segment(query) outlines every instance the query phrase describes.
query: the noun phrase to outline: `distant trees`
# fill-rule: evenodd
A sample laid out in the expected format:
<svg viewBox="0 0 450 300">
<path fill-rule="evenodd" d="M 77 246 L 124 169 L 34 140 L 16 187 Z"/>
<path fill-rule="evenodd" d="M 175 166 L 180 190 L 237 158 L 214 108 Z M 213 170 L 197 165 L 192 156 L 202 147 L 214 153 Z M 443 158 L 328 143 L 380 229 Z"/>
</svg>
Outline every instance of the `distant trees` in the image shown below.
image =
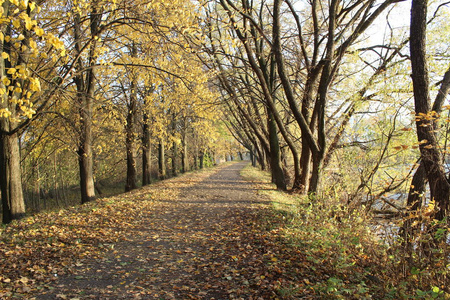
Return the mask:
<svg viewBox="0 0 450 300">
<path fill-rule="evenodd" d="M 365 203 L 370 208 L 377 200 L 403 211 L 404 207 L 385 200 L 385 196 L 395 192 L 409 195 L 406 208 L 416 210 L 422 205 L 427 185 L 430 189 L 431 208 L 436 203 L 434 218 L 441 220 L 448 216 L 449 194 L 449 182 L 444 160 L 448 149 L 448 125 L 444 125 L 442 112 L 449 107 L 444 105 L 449 93 L 450 75 L 445 45 L 436 39 L 428 45 L 437 44 L 427 53 L 425 37 L 427 28 L 437 28 L 447 36 L 449 31 L 445 21 L 447 3 L 433 4 L 434 12 L 427 17 L 425 9 L 431 5 L 420 0 L 413 3 L 410 31 L 404 34 L 401 29 L 391 26 L 389 15 L 399 0 L 373 1 L 292 1 L 288 0 L 260 1 L 240 1 L 218 0 L 205 3 L 205 20 L 204 27 L 208 40 L 203 45 L 211 58 L 206 65 L 217 71 L 217 83 L 221 90 L 227 126 L 237 140 L 252 153 L 262 168 L 271 169 L 273 181 L 280 190 L 289 186 L 295 191 L 313 196 L 344 189 L 347 204 Z M 385 37 L 378 36 L 375 43 L 368 34 L 376 23 L 380 27 L 382 15 L 387 17 Z M 327 175 L 334 179 L 321 184 L 321 178 Z M 433 72 L 427 70 L 427 59 L 432 61 Z M 419 153 L 421 158 L 417 170 L 413 167 Z M 410 59 L 412 67 L 412 87 L 409 66 Z M 412 112 L 416 115 L 414 121 L 407 115 Z M 417 143 L 412 140 L 414 132 L 418 137 Z M 427 77 L 434 73 L 433 84 Z M 430 101 L 430 94 L 435 98 L 434 105 Z M 410 126 L 415 122 L 416 130 Z"/>
<path fill-rule="evenodd" d="M 92 0 L 43 2 L 40 7 L 32 1 L 6 1 L 3 5 L 0 36 L 2 52 L 0 65 L 2 101 L 0 105 L 1 167 L 3 222 L 7 223 L 26 214 L 25 203 L 33 201 L 32 209 L 42 208 L 36 201 L 52 197 L 56 200 L 67 199 L 76 189 L 72 186 L 77 180 L 82 204 L 95 199 L 96 193 L 102 193 L 102 184 L 127 173 L 126 190 L 137 188 L 139 168 L 142 164 L 142 184 L 150 184 L 152 164 L 151 149 L 159 139 L 171 154 L 170 159 L 175 169 L 171 173 L 178 173 L 181 165 L 177 161 L 183 157 L 183 172 L 193 168 L 199 154 L 197 149 L 213 149 L 210 138 L 217 139 L 217 134 L 212 126 L 219 111 L 211 109 L 216 97 L 208 84 L 209 74 L 205 72 L 190 45 L 188 35 L 195 37 L 198 26 L 194 7 L 178 1 L 161 2 Z M 79 176 L 71 172 L 78 160 Z M 27 179 L 23 187 L 21 170 Z M 138 161 L 138 153 L 142 150 L 143 159 Z"/>
<path fill-rule="evenodd" d="M 344 67 L 354 59 L 354 53 L 365 53 L 375 49 L 363 48 L 361 41 L 364 33 L 382 13 L 398 1 L 332 1 L 328 4 L 320 1 L 302 2 L 301 11 L 290 1 L 266 1 L 252 2 L 244 0 L 239 2 L 221 0 L 207 7 L 209 24 L 210 52 L 214 54 L 215 65 L 220 74 L 218 78 L 228 98 L 226 107 L 230 111 L 229 120 L 241 133 L 237 134 L 242 144 L 255 146 L 260 157 L 265 157 L 270 165 L 274 181 L 280 189 L 284 189 L 280 149 L 289 149 L 294 171 L 291 189 L 312 195 L 319 192 L 321 178 L 333 152 L 338 149 L 349 120 L 361 105 L 371 97 L 368 92 L 378 78 L 399 52 L 395 46 L 386 47 L 386 52 L 370 66 L 374 70 L 365 72 L 370 76 L 361 76 L 358 89 L 351 87 L 352 95 L 344 102 L 337 91 L 344 90 L 345 76 L 358 77 L 362 70 L 345 75 Z M 363 54 L 359 57 L 364 61 Z"/>
</svg>

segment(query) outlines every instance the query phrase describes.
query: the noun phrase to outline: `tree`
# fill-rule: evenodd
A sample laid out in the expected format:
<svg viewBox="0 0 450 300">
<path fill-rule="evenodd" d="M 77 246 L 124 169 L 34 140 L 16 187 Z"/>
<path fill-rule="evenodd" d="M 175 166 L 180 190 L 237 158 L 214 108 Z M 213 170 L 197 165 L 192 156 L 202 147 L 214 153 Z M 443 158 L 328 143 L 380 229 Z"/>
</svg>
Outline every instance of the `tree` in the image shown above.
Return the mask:
<svg viewBox="0 0 450 300">
<path fill-rule="evenodd" d="M 231 99 L 237 103 L 245 99 L 239 89 L 245 89 L 246 79 L 239 79 L 240 74 L 244 69 L 253 84 L 257 84 L 258 90 L 253 89 L 246 93 L 264 103 L 267 111 L 272 117 L 267 119 L 276 121 L 278 135 L 282 136 L 282 144 L 290 149 L 294 170 L 293 190 L 316 194 L 320 186 L 320 179 L 331 154 L 335 149 L 356 107 L 339 122 L 334 121 L 339 113 L 339 108 L 333 113 L 330 101 L 334 98 L 342 103 L 336 92 L 339 88 L 339 77 L 347 58 L 355 52 L 363 34 L 383 12 L 397 1 L 391 0 L 379 3 L 375 1 L 332 1 L 328 4 L 320 1 L 305 2 L 301 12 L 289 1 L 274 1 L 272 6 L 265 1 L 253 2 L 244 0 L 237 2 L 220 0 L 220 9 L 210 5 L 209 11 L 216 14 L 207 18 L 207 24 L 217 20 L 213 27 L 217 32 L 216 37 L 210 35 L 211 53 L 216 62 L 216 66 L 222 74 L 219 78 L 222 86 L 227 79 L 231 88 L 225 88 Z M 387 66 L 385 62 L 376 68 L 373 76 L 355 96 L 351 101 L 355 105 L 363 98 L 377 76 L 383 73 Z M 228 34 L 223 30 L 215 28 L 230 28 L 233 32 Z M 237 50 L 227 50 L 227 41 Z M 269 147 L 264 147 L 268 158 L 271 154 Z M 263 135 L 257 134 L 259 140 L 264 146 Z M 302 17 L 305 11 L 311 18 Z M 394 57 L 399 53 L 392 49 Z M 270 71 L 274 65 L 277 72 Z M 258 132 L 267 125 L 259 127 Z M 331 123 L 329 116 L 334 116 Z M 270 140 L 270 136 L 266 135 L 266 139 Z M 234 46 L 238 41 L 239 47 Z M 236 109 L 242 110 L 236 105 Z"/>
<path fill-rule="evenodd" d="M 429 93 L 429 80 L 426 51 L 427 14 L 428 0 L 413 0 L 411 10 L 410 43 L 410 49 L 414 98 L 414 102 L 416 117 L 416 125 L 417 135 L 423 168 L 419 167 L 416 173 L 420 176 L 426 175 L 430 189 L 430 199 L 435 202 L 436 212 L 435 210 L 434 215 L 437 220 L 442 220 L 447 217 L 449 209 L 450 185 L 446 176 L 436 134 L 437 127 L 436 122 L 437 114 L 442 106 L 443 101 L 450 88 L 449 70 L 441 84 L 441 89 L 433 107 L 432 108 Z"/>
<path fill-rule="evenodd" d="M 75 45 L 75 57 L 77 57 L 76 72 L 74 79 L 77 93 L 76 98 L 79 109 L 79 115 L 80 119 L 79 128 L 79 143 L 77 153 L 78 153 L 81 194 L 81 203 L 85 203 L 95 199 L 95 192 L 93 168 L 92 133 L 92 120 L 95 85 L 95 75 L 97 54 L 96 53 L 97 42 L 100 32 L 100 24 L 102 16 L 101 9 L 98 1 L 94 0 L 90 3 L 90 10 L 87 15 L 89 32 L 84 32 L 82 25 L 81 7 L 73 7 L 74 20 L 73 37 Z M 89 48 L 87 57 L 84 63 L 82 57 L 85 46 Z M 88 41 L 86 45 L 82 42 L 86 40 Z"/>
<path fill-rule="evenodd" d="M 65 56 L 64 45 L 57 37 L 50 33 L 45 33 L 36 19 L 39 8 L 34 1 L 4 1 L 1 8 L 0 35 L 0 74 L 1 78 L 0 89 L 2 100 L 0 106 L 0 179 L 3 213 L 3 223 L 8 223 L 15 219 L 22 217 L 25 213 L 25 207 L 22 188 L 21 176 L 19 138 L 21 133 L 31 122 L 51 101 L 55 92 L 63 79 L 67 76 L 67 72 L 55 81 L 50 80 L 55 74 L 53 66 L 58 60 L 59 55 Z M 47 81 L 46 90 L 42 91 L 41 80 Z M 48 60 L 49 56 L 54 56 L 55 60 Z"/>
</svg>

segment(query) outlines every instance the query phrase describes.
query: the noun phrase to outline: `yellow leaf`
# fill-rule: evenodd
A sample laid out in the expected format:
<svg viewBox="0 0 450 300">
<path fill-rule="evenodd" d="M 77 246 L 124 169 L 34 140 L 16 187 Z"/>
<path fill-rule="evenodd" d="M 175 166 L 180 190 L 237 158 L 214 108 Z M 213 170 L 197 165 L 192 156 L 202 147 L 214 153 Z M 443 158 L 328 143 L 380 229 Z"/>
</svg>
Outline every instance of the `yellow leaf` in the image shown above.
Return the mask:
<svg viewBox="0 0 450 300">
<path fill-rule="evenodd" d="M 0 109 L 0 117 L 6 118 L 10 117 L 12 113 L 10 112 L 8 108 L 4 108 L 6 109 Z"/>
<path fill-rule="evenodd" d="M 28 0 L 21 0 L 20 5 L 21 8 L 26 9 L 28 6 Z"/>
<path fill-rule="evenodd" d="M 32 21 L 28 16 L 26 17 L 25 18 L 25 26 L 27 30 L 31 30 L 33 25 Z"/>
<path fill-rule="evenodd" d="M 32 78 L 30 81 L 31 84 L 30 87 L 32 91 L 39 92 L 41 89 L 40 82 L 38 78 Z"/>
<path fill-rule="evenodd" d="M 5 52 L 2 52 L 2 58 L 5 59 L 9 59 L 9 54 Z"/>
<path fill-rule="evenodd" d="M 6 76 L 2 78 L 2 81 L 5 86 L 9 86 L 11 82 L 10 81 L 8 78 L 8 76 L 7 78 Z"/>
<path fill-rule="evenodd" d="M 21 277 L 20 282 L 24 283 L 24 284 L 28 283 L 29 279 L 26 277 Z"/>
<path fill-rule="evenodd" d="M 16 73 L 16 69 L 14 68 L 9 68 L 7 72 L 7 74 L 15 74 Z"/>
<path fill-rule="evenodd" d="M 19 28 L 20 26 L 20 20 L 18 19 L 14 19 L 16 20 L 13 20 L 12 24 L 13 24 L 15 28 Z"/>
<path fill-rule="evenodd" d="M 37 44 L 34 40 L 30 40 L 29 44 L 31 48 L 31 49 L 36 50 L 37 48 Z"/>
<path fill-rule="evenodd" d="M 37 36 L 42 36 L 44 35 L 44 31 L 43 29 L 39 27 L 35 27 L 34 30 Z"/>
</svg>

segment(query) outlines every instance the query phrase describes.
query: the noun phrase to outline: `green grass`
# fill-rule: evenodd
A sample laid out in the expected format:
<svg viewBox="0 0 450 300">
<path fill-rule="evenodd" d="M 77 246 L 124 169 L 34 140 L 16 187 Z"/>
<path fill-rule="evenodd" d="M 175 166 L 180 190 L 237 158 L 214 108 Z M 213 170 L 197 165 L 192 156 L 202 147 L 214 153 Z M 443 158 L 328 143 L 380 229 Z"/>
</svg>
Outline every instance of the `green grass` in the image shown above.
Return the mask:
<svg viewBox="0 0 450 300">
<path fill-rule="evenodd" d="M 322 299 L 450 299 L 450 295 L 443 292 L 446 287 L 444 277 L 448 279 L 447 274 L 441 274 L 449 271 L 450 267 L 440 267 L 441 276 L 432 278 L 424 272 L 420 274 L 412 274 L 404 268 L 412 268 L 405 264 L 404 253 L 397 243 L 392 249 L 380 241 L 370 228 L 371 216 L 366 214 L 363 210 L 348 210 L 346 205 L 331 197 L 327 199 L 316 199 L 312 202 L 308 197 L 276 190 L 274 185 L 270 183 L 270 174 L 248 166 L 241 172 L 245 179 L 253 182 L 257 187 L 258 193 L 270 199 L 269 214 L 262 218 L 262 222 L 266 222 L 265 229 L 270 230 L 277 228 L 281 244 L 291 248 L 299 253 L 298 259 L 306 260 L 301 263 L 306 269 L 300 271 L 288 269 L 284 272 L 297 272 L 297 277 L 301 278 L 309 275 L 306 289 L 314 290 L 314 295 Z M 283 287 L 279 292 L 281 299 L 292 299 L 288 296 L 295 292 L 295 288 Z M 423 276 L 421 282 L 419 276 Z"/>
</svg>

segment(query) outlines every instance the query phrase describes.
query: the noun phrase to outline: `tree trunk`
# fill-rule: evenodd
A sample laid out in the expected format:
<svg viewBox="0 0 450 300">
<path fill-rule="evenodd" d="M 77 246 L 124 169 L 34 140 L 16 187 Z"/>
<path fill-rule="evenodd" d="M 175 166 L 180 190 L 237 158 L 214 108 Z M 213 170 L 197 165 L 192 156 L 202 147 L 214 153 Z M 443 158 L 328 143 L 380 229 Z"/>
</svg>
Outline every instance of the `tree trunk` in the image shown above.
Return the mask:
<svg viewBox="0 0 450 300">
<path fill-rule="evenodd" d="M 147 185 L 151 183 L 151 150 L 150 133 L 148 116 L 145 112 L 144 114 L 143 121 L 143 126 L 142 149 L 142 184 L 143 186 Z"/>
<path fill-rule="evenodd" d="M 55 202 L 57 207 L 61 206 L 59 202 L 60 198 L 58 185 L 57 178 L 58 180 L 57 173 L 57 155 L 56 151 L 52 154 L 54 154 L 53 161 L 53 173 L 54 171 L 53 178 L 53 185 Z"/>
<path fill-rule="evenodd" d="M 182 168 L 182 173 L 183 173 L 187 172 L 189 168 L 188 163 L 188 151 L 186 138 L 186 130 L 183 131 L 182 144 L 181 160 Z"/>
<path fill-rule="evenodd" d="M 261 168 L 261 170 L 265 171 L 267 169 L 266 165 L 265 154 L 264 149 L 257 147 L 257 154 L 258 152 L 257 159 L 259 164 Z"/>
<path fill-rule="evenodd" d="M 277 126 L 272 113 L 269 109 L 268 112 L 268 125 L 269 133 L 270 155 L 270 161 L 271 167 L 272 181 L 277 187 L 277 189 L 286 190 L 286 183 L 284 174 L 283 170 L 281 166 L 279 142 L 277 132 Z"/>
<path fill-rule="evenodd" d="M 35 204 L 35 209 L 38 213 L 40 210 L 40 198 L 41 190 L 40 185 L 41 183 L 39 167 L 39 162 L 37 159 L 36 162 L 33 166 L 33 172 L 35 176 L 33 176 L 34 180 L 35 180 L 34 189 L 34 194 L 36 195 Z"/>
<path fill-rule="evenodd" d="M 16 104 L 10 101 L 10 93 L 6 91 L 7 89 L 3 81 L 0 81 L 0 88 L 4 90 L 0 96 L 0 109 L 7 110 L 12 113 L 10 117 L 0 117 L 0 184 L 2 203 L 2 222 L 6 224 L 15 219 L 19 219 L 25 215 L 25 206 L 21 175 L 19 136 L 17 132 L 13 133 L 13 130 L 16 129 L 17 124 L 11 119 L 15 117 L 16 109 Z M 2 79 L 7 78 L 12 81 L 11 75 L 6 73 L 6 69 L 12 67 L 9 59 L 0 58 L 0 76 Z M 8 41 L 0 42 L 0 50 L 8 55 L 11 54 L 12 44 Z M 2 35 L 11 35 L 11 28 L 8 21 L 0 27 Z M 8 16 L 9 12 L 9 3 L 7 0 L 2 6 L 4 12 L 0 15 L 4 18 Z"/>
<path fill-rule="evenodd" d="M 310 174 L 311 170 L 311 152 L 309 147 L 305 145 L 307 142 L 306 140 L 302 139 L 302 151 L 300 161 L 301 170 L 300 187 L 300 192 L 305 194 L 309 187 Z"/>
<path fill-rule="evenodd" d="M 164 143 L 161 141 L 158 146 L 158 165 L 159 177 L 161 180 L 166 178 L 167 177 L 166 172 L 165 153 L 165 150 Z"/>
<path fill-rule="evenodd" d="M 328 92 L 329 86 L 332 80 L 333 68 L 333 63 L 335 47 L 335 43 L 336 13 L 339 1 L 337 0 L 331 0 L 329 8 L 328 33 L 325 60 L 318 88 L 318 99 L 316 103 L 317 109 L 317 140 L 319 148 L 318 151 L 312 151 L 313 163 L 312 173 L 308 192 L 311 194 L 316 194 L 319 189 L 324 157 L 325 159 L 326 147 L 325 120 L 326 116 L 325 112 L 327 104 Z M 313 113 L 312 119 L 315 118 Z"/>
<path fill-rule="evenodd" d="M 74 33 L 75 49 L 78 56 L 77 67 L 77 74 L 74 78 L 77 89 L 77 99 L 79 107 L 80 121 L 80 135 L 78 149 L 79 172 L 80 176 L 81 203 L 85 203 L 95 199 L 95 191 L 93 175 L 92 131 L 92 121 L 94 93 L 96 54 L 96 39 L 94 39 L 98 34 L 99 25 L 101 20 L 101 15 L 97 10 L 97 4 L 93 3 L 91 7 L 91 11 L 89 15 L 92 40 L 89 47 L 89 51 L 87 57 L 87 67 L 83 65 L 81 54 L 83 50 L 82 42 L 83 38 L 82 36 L 80 15 L 75 13 L 74 22 Z"/>
<path fill-rule="evenodd" d="M 172 172 L 173 176 L 177 176 L 178 174 L 178 146 L 176 142 L 173 142 L 172 153 Z"/>
<path fill-rule="evenodd" d="M 252 167 L 256 167 L 256 160 L 254 152 L 254 150 L 253 146 L 251 146 L 250 153 L 250 158 L 252 166 Z"/>
<path fill-rule="evenodd" d="M 306 158 L 308 154 L 306 148 L 313 153 L 317 153 L 321 150 L 319 144 L 315 139 L 312 131 L 309 126 L 308 122 L 298 106 L 297 101 L 286 70 L 284 59 L 281 48 L 281 41 L 280 30 L 281 26 L 280 21 L 280 16 L 281 0 L 275 0 L 274 3 L 273 26 L 273 49 L 278 69 L 278 73 L 290 108 L 296 121 L 301 129 L 302 137 L 302 155 L 300 160 L 300 164 L 302 168 L 302 175 L 300 181 L 300 186 L 306 186 L 307 179 L 309 175 L 308 165 L 310 160 Z M 317 163 L 316 166 L 320 166 Z M 311 190 L 311 184 L 309 189 Z"/>
<path fill-rule="evenodd" d="M 420 209 L 424 196 L 426 186 L 427 176 L 424 165 L 424 161 L 420 159 L 420 163 L 412 179 L 407 201 L 407 205 L 410 211 L 414 211 Z M 431 110 L 439 114 L 442 112 L 442 109 L 446 95 L 449 93 L 450 87 L 450 67 L 445 74 L 439 91 L 436 97 L 435 101 Z M 438 120 L 440 119 L 436 119 L 433 124 L 433 129 L 438 130 L 439 129 Z"/>
<path fill-rule="evenodd" d="M 81 133 L 79 147 L 77 152 L 78 156 L 79 168 L 80 181 L 81 195 L 81 203 L 86 203 L 90 201 L 95 200 L 95 190 L 93 176 L 93 167 L 92 144 L 92 125 L 91 121 L 92 111 L 92 105 L 91 100 L 87 100 L 86 106 L 82 108 L 80 113 L 81 117 Z"/>
<path fill-rule="evenodd" d="M 93 176 L 93 166 L 92 143 L 92 98 L 82 92 L 78 94 L 78 100 L 80 104 L 80 139 L 77 153 L 78 155 L 79 169 L 81 196 L 81 203 L 86 203 L 95 199 L 95 190 Z"/>
<path fill-rule="evenodd" d="M 198 155 L 194 155 L 194 169 L 197 170 L 198 168 Z"/>
<path fill-rule="evenodd" d="M 178 175 L 178 145 L 176 141 L 174 139 L 172 146 L 172 174 L 174 177 Z M 174 114 L 172 117 L 172 131 L 175 138 L 176 132 L 176 117 Z"/>
<path fill-rule="evenodd" d="M 202 169 L 204 168 L 204 152 L 201 152 L 200 156 L 199 157 L 199 168 Z"/>
<path fill-rule="evenodd" d="M 135 155 L 134 134 L 134 120 L 135 108 L 130 107 L 128 113 L 127 117 L 126 132 L 126 151 L 127 171 L 125 191 L 129 191 L 138 188 L 136 183 L 137 179 L 137 175 Z"/>
<path fill-rule="evenodd" d="M 412 0 L 411 16 L 410 37 L 410 48 L 414 97 L 416 120 L 417 136 L 419 141 L 427 141 L 420 144 L 421 160 L 422 158 L 430 189 L 430 198 L 435 201 L 435 206 L 437 210 L 434 216 L 437 220 L 442 220 L 448 215 L 449 205 L 450 186 L 446 177 L 441 155 L 438 149 L 438 144 L 433 123 L 433 121 L 423 116 L 430 116 L 431 112 L 431 108 L 429 94 L 429 85 L 428 72 L 426 58 L 426 44 L 427 0 Z"/>
<path fill-rule="evenodd" d="M 307 78 L 304 94 L 302 101 L 301 113 L 304 117 L 307 123 L 309 123 L 310 129 L 313 130 L 314 122 L 311 122 L 311 113 L 314 94 L 315 87 L 317 83 L 318 77 L 322 68 L 320 67 L 316 67 L 308 71 L 308 80 Z M 302 138 L 301 142 L 302 146 L 301 150 L 300 165 L 301 173 L 298 186 L 300 193 L 305 194 L 309 188 L 309 184 L 311 173 L 312 154 L 310 145 L 308 139 L 304 139 Z"/>
<path fill-rule="evenodd" d="M 12 220 L 22 218 L 25 214 L 25 205 L 22 188 L 20 161 L 19 141 L 17 133 L 11 135 L 3 134 L 0 135 L 0 172 L 2 207 L 3 217 L 2 222 L 6 224 L 11 222 Z M 4 124 L 10 121 L 2 119 L 2 129 Z"/>
<path fill-rule="evenodd" d="M 126 149 L 127 171 L 126 183 L 125 187 L 125 191 L 129 191 L 137 188 L 137 178 L 136 157 L 135 134 L 135 126 L 137 111 L 137 90 L 136 76 L 132 68 L 129 72 L 130 87 L 129 88 L 129 100 L 127 104 L 126 132 Z M 131 57 L 137 57 L 137 51 L 136 47 L 134 43 L 132 43 L 129 50 Z M 124 88 L 124 94 L 126 91 Z"/>
</svg>

